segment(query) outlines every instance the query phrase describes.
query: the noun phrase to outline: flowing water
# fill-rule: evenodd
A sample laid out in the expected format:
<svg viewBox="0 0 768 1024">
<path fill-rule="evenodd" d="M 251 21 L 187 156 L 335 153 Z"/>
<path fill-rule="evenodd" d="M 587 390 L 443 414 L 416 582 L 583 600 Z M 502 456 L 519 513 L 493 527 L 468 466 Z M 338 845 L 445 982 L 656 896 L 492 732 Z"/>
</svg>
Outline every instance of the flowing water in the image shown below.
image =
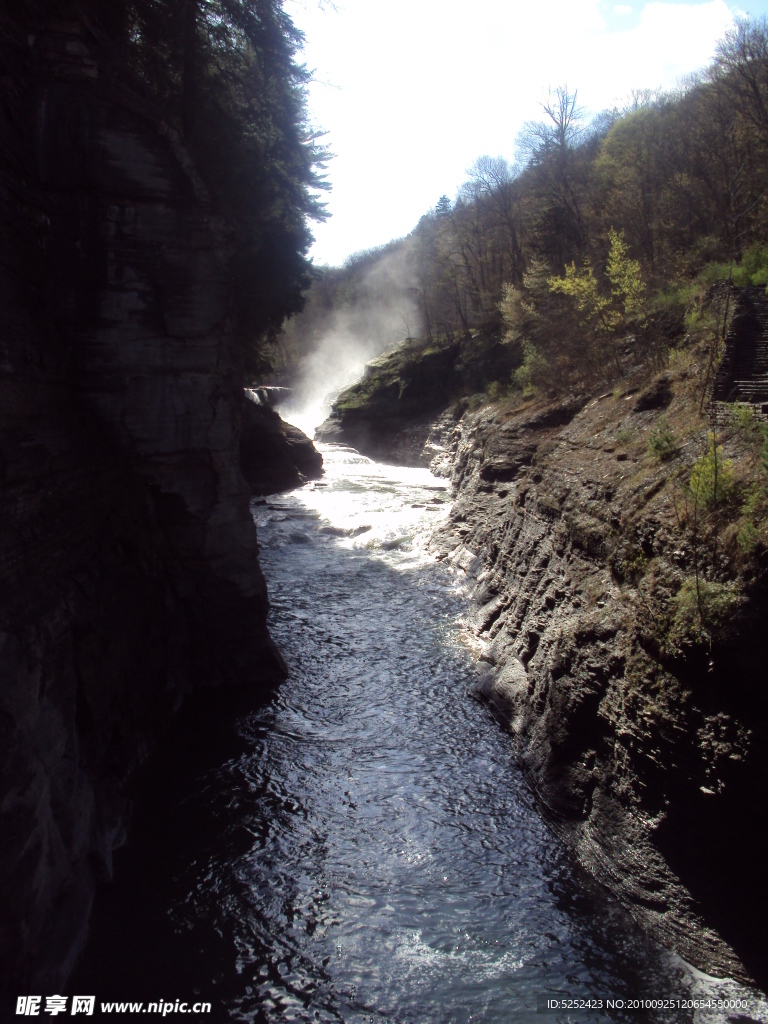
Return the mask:
<svg viewBox="0 0 768 1024">
<path fill-rule="evenodd" d="M 139 978 L 146 998 L 211 1000 L 214 1020 L 419 1024 L 461 1022 L 737 1019 L 739 1014 L 676 1008 L 647 1015 L 606 1008 L 608 998 L 749 999 L 741 1019 L 768 1020 L 768 1007 L 759 993 L 705 977 L 653 943 L 615 902 L 574 863 L 541 819 L 512 759 L 510 739 L 471 696 L 478 669 L 461 618 L 466 606 L 457 578 L 430 557 L 425 539 L 450 508 L 446 485 L 423 470 L 382 467 L 345 448 L 326 448 L 324 480 L 253 506 L 272 603 L 270 627 L 292 673 L 269 704 L 238 719 L 239 748 L 210 754 L 212 762 L 147 823 L 116 889 L 129 895 L 102 904 L 77 985 L 98 985 L 100 997 L 138 998 Z M 603 1001 L 603 1010 L 541 1016 L 536 999 L 557 993 Z"/>
</svg>

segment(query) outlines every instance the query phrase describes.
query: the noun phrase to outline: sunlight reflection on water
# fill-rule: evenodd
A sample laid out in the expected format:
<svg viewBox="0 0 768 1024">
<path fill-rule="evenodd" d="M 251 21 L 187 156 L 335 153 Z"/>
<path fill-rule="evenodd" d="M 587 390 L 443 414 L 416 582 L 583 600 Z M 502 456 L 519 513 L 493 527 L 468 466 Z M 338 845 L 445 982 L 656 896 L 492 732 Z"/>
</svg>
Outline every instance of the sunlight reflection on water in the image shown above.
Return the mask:
<svg viewBox="0 0 768 1024">
<path fill-rule="evenodd" d="M 323 456 L 326 471 L 322 480 L 307 485 L 294 493 L 297 503 L 319 515 L 325 523 L 322 529 L 338 537 L 339 546 L 351 549 L 366 549 L 386 556 L 390 564 L 402 567 L 427 558 L 426 542 L 434 528 L 447 519 L 451 507 L 448 482 L 434 476 L 428 469 L 384 465 L 373 461 L 351 449 L 340 445 L 317 444 Z"/>
<path fill-rule="evenodd" d="M 342 446 L 320 446 L 326 461 L 325 478 L 254 509 L 273 606 L 271 629 L 292 670 L 274 706 L 251 721 L 264 738 L 260 757 L 249 769 L 300 810 L 280 814 L 267 826 L 264 844 L 236 868 L 252 896 L 237 910 L 242 919 L 257 915 L 287 972 L 267 971 L 254 995 L 238 1002 L 244 1020 L 257 1004 L 266 1021 L 293 1019 L 412 1024 L 538 1020 L 535 995 L 555 988 L 581 995 L 750 995 L 753 1019 L 768 1020 L 764 1002 L 733 982 L 708 980 L 650 940 L 615 902 L 579 870 L 541 821 L 512 759 L 509 741 L 467 695 L 476 678 L 476 664 L 461 641 L 464 606 L 457 580 L 446 567 L 433 565 L 427 542 L 433 528 L 450 513 L 447 484 L 423 469 L 382 466 Z M 692 1011 L 657 1013 L 656 1021 L 725 1021 L 726 1015 Z M 289 950 L 280 928 L 291 921 Z M 585 1014 L 578 1021 L 605 1020 L 604 1014 Z M 275 890 L 275 866 L 284 882 Z M 267 808 L 253 807 L 262 822 Z M 614 1020 L 641 1020 L 617 1013 Z"/>
</svg>

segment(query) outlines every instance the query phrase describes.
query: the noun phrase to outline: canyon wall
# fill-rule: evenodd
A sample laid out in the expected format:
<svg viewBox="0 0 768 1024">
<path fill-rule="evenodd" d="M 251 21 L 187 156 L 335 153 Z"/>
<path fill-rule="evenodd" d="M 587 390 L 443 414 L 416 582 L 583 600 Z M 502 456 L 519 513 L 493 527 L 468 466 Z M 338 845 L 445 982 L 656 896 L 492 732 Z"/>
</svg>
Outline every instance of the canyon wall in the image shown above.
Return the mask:
<svg viewBox="0 0 768 1024">
<path fill-rule="evenodd" d="M 693 417 L 696 397 L 685 383 L 662 376 L 643 392 L 644 377 L 601 396 L 571 398 L 518 411 L 490 405 L 441 426 L 448 446 L 439 463 L 452 476 L 456 497 L 449 526 L 436 542 L 438 553 L 469 575 L 476 604 L 475 632 L 482 644 L 486 675 L 480 693 L 514 737 L 514 749 L 548 820 L 582 861 L 662 942 L 705 971 L 721 976 L 754 977 L 764 986 L 768 973 L 764 932 L 768 824 L 763 796 L 768 772 L 764 653 L 765 579 L 759 565 L 742 565 L 740 598 L 711 642 L 682 627 L 677 596 L 696 570 L 725 579 L 726 551 L 715 566 L 703 544 L 697 553 L 676 509 L 699 442 L 689 434 L 672 460 L 658 461 L 648 451 L 648 438 L 662 405 L 678 438 Z M 736 461 L 742 441 L 735 432 L 724 444 Z"/>
<path fill-rule="evenodd" d="M 112 848 L 122 840 L 127 811 L 120 787 L 168 716 L 194 687 L 237 681 L 264 695 L 285 669 L 266 629 L 267 597 L 249 503 L 258 486 L 259 417 L 249 410 L 231 316 L 230 230 L 217 213 L 178 135 L 157 114 L 103 38 L 81 21 L 53 21 L 27 32 L 5 19 L 2 28 L 0 198 L 4 228 L 0 240 L 1 527 L 0 673 L 0 957 L 4 979 L 37 987 L 58 984 L 70 969 L 84 937 L 96 879 L 110 876 Z M 249 451 L 239 448 L 244 416 L 248 421 Z M 280 481 L 301 479 L 295 469 Z"/>
</svg>

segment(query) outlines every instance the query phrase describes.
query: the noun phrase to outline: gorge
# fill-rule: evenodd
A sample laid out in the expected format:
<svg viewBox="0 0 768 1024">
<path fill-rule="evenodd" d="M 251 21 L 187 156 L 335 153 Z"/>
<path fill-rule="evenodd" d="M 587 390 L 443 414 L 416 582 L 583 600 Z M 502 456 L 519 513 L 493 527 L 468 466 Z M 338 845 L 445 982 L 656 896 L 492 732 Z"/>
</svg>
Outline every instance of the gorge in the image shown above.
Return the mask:
<svg viewBox="0 0 768 1024">
<path fill-rule="evenodd" d="M 207 20 L 169 20 L 168 50 L 152 20 L 171 5 L 108 5 L 2 4 L 1 198 L 2 564 L 0 730 L 0 991 L 23 992 L 96 992 L 100 1000 L 204 999 L 215 1003 L 215 1019 L 388 1021 L 537 1020 L 537 1001 L 552 991 L 581 999 L 678 998 L 652 1019 L 702 1020 L 696 1000 L 721 1001 L 712 1020 L 766 1020 L 766 757 L 764 670 L 766 474 L 762 329 L 744 310 L 763 311 L 766 268 L 759 227 L 726 269 L 704 227 L 673 289 L 641 301 L 650 267 L 685 264 L 677 235 L 636 261 L 611 223 L 595 228 L 591 266 L 578 208 L 520 229 L 555 169 L 580 181 L 602 145 L 601 182 L 612 174 L 623 124 L 536 158 L 526 171 L 431 210 L 411 237 L 310 278 L 305 221 L 317 155 L 301 122 L 295 36 L 278 3 L 219 5 Z M 359 381 L 339 394 L 325 424 L 298 386 L 280 408 L 316 434 L 317 444 L 277 414 L 268 387 L 321 382 L 322 399 L 372 356 Z M 581 1020 L 605 1020 L 605 1007 L 588 1007 Z M 671 116 L 672 103 L 632 122 Z M 222 95 L 245 124 L 227 121 Z"/>
<path fill-rule="evenodd" d="M 557 992 L 583 998 L 677 995 L 683 999 L 725 998 L 744 1016 L 760 1019 L 766 1006 L 753 988 L 700 974 L 650 938 L 572 856 L 542 819 L 503 731 L 471 695 L 484 686 L 487 668 L 478 663 L 462 577 L 434 560 L 429 541 L 436 527 L 450 528 L 453 514 L 447 482 L 418 469 L 383 466 L 342 447 L 322 446 L 326 471 L 321 481 L 254 507 L 271 599 L 270 628 L 291 669 L 274 700 L 259 710 L 240 709 L 236 737 L 212 742 L 210 709 L 195 729 L 186 724 L 162 764 L 171 794 L 146 794 L 153 809 L 138 820 L 114 884 L 96 911 L 92 938 L 68 990 L 108 992 L 110 1000 L 152 1000 L 171 992 L 213 1003 L 227 1020 L 537 1020 L 537 996 Z M 699 940 L 698 958 L 725 975 L 739 972 L 720 943 Z M 671 1007 L 654 1019 L 693 1020 L 693 1010 Z M 606 1019 L 597 1010 L 583 1019 Z"/>
</svg>

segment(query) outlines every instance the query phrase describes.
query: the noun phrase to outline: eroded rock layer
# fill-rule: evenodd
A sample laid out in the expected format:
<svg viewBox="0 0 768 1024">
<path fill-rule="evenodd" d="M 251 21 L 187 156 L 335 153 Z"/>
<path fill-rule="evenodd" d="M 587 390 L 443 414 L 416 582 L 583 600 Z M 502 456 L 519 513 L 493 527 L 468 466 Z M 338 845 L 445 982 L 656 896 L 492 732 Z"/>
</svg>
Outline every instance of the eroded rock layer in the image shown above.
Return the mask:
<svg viewBox="0 0 768 1024">
<path fill-rule="evenodd" d="M 648 451 L 648 436 L 661 406 L 679 438 L 693 418 L 695 400 L 678 380 L 679 397 L 673 404 L 668 378 L 660 377 L 643 391 L 641 381 L 597 398 L 575 398 L 516 411 L 493 405 L 464 416 L 448 435 L 442 464 L 451 471 L 456 494 L 450 525 L 437 542 L 438 552 L 471 576 L 477 605 L 476 632 L 483 643 L 488 672 L 481 696 L 495 707 L 514 736 L 515 749 L 549 818 L 586 866 L 670 947 L 701 968 L 719 975 L 753 976 L 764 984 L 768 973 L 764 930 L 766 838 L 768 834 L 764 794 L 768 777 L 763 626 L 767 598 L 759 569 L 744 574 L 740 601 L 714 644 L 681 633 L 675 597 L 698 565 L 703 575 L 709 553 L 693 548 L 679 521 L 679 496 L 700 443 L 696 435 L 682 441 L 674 458 L 660 462 Z M 725 439 L 727 453 L 737 458 L 740 439 Z"/>
</svg>

